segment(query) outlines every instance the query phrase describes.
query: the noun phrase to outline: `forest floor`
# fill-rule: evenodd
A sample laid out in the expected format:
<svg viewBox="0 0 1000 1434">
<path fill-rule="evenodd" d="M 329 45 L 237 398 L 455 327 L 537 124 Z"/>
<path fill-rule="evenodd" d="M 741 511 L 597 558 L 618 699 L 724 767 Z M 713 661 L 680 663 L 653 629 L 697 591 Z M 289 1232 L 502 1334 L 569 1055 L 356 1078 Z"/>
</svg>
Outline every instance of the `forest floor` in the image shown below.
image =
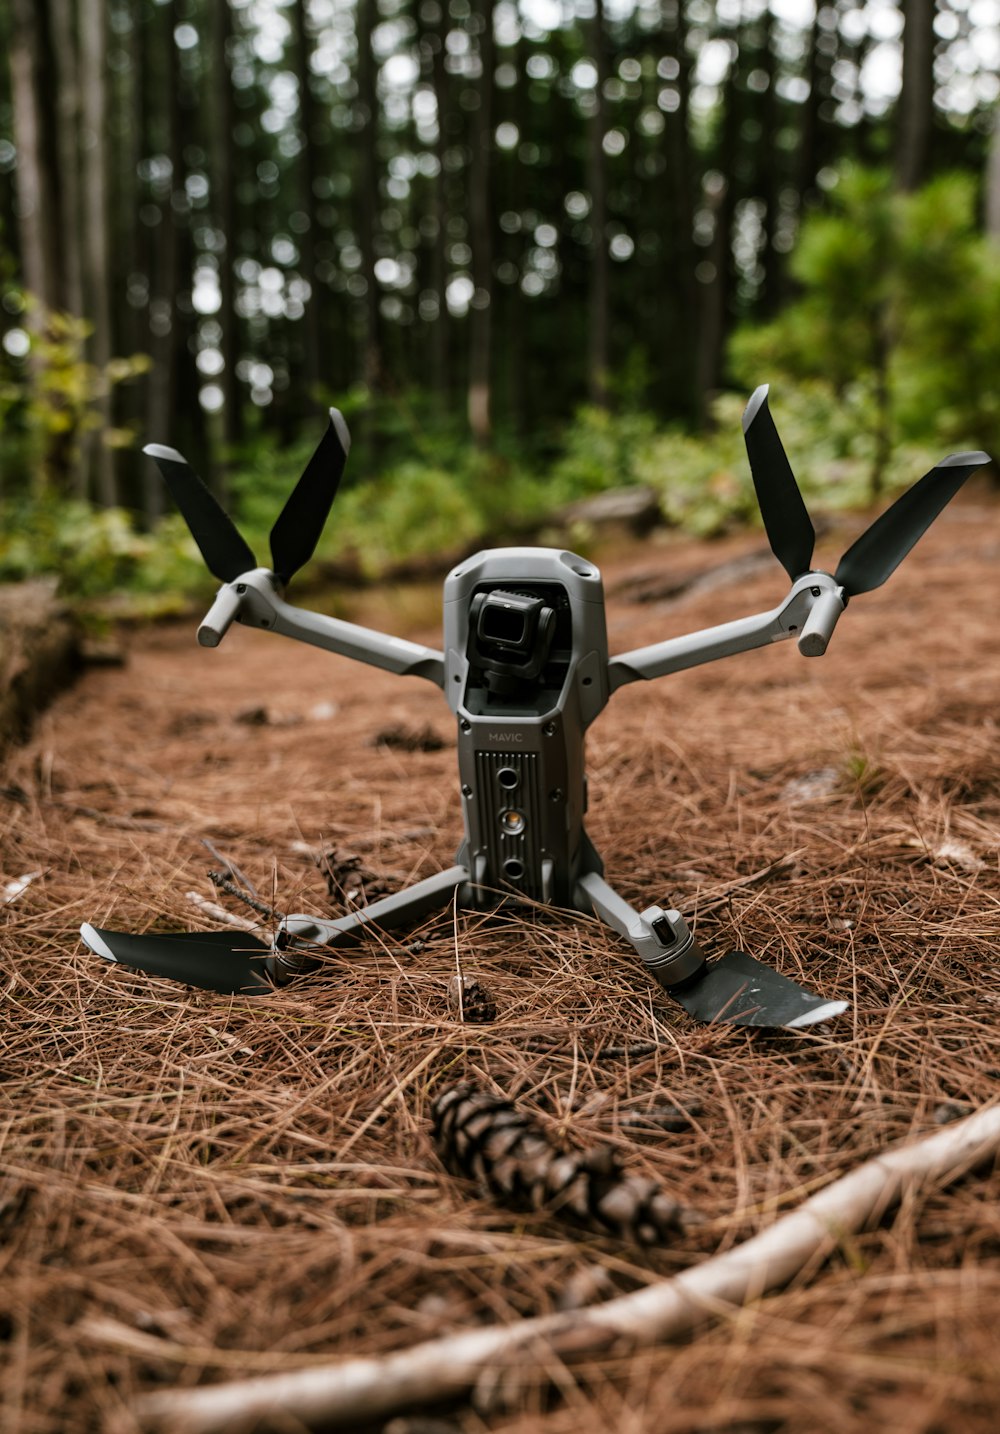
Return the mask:
<svg viewBox="0 0 1000 1434">
<path fill-rule="evenodd" d="M 228 860 L 280 911 L 335 912 L 320 852 L 348 892 L 385 890 L 451 865 L 460 837 L 453 725 L 437 690 L 237 627 L 216 652 L 196 647 L 193 623 L 133 632 L 126 666 L 89 671 L 39 719 L 30 742 L 7 755 L 0 796 L 2 875 L 7 886 L 2 954 L 4 1125 L 0 1146 L 0 1427 L 15 1434 L 135 1428 L 140 1393 L 387 1353 L 451 1331 L 502 1324 L 649 1285 L 736 1244 L 870 1156 L 996 1098 L 1000 1061 L 1000 508 L 971 497 L 952 506 L 884 589 L 854 602 L 823 661 L 803 661 L 788 643 L 620 692 L 589 733 L 590 834 L 624 896 L 681 908 L 711 955 L 738 945 L 850 1008 L 831 1023 L 781 1034 L 697 1024 L 651 983 L 626 943 L 580 914 L 443 914 L 410 931 L 382 935 L 264 999 L 211 996 L 103 963 L 78 942 L 81 921 L 124 930 L 222 928 L 187 893 L 253 918 L 207 877 Z M 717 1317 L 684 1341 L 557 1370 L 483 1382 L 470 1400 L 392 1423 L 393 1434 L 748 1431 L 995 1431 L 1000 1421 L 1000 1169 L 914 1199 L 781 1291 Z M 442 1087 L 465 1078 L 515 1099 L 570 1148 L 610 1145 L 630 1171 L 655 1177 L 705 1222 L 662 1248 L 644 1249 L 501 1208 L 441 1167 L 430 1138 L 429 1106 Z M 684 576 L 765 550 L 757 534 L 708 547 L 654 539 L 603 558 L 612 652 L 776 605 L 786 590 L 777 563 L 753 560 L 686 587 Z M 354 616 L 437 646 L 436 596 L 425 590 L 366 597 Z M 462 1023 L 446 996 L 456 965 L 490 989 L 499 1013 L 490 1024 Z M 819 558 L 831 564 L 851 533 L 826 536 Z"/>
</svg>

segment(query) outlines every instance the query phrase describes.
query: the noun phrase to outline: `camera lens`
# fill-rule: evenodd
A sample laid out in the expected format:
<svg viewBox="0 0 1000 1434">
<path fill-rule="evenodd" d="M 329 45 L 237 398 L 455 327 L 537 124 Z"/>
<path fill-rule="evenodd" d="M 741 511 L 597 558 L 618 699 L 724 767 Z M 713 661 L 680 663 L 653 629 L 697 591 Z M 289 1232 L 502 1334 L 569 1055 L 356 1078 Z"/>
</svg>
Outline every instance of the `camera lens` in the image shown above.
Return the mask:
<svg viewBox="0 0 1000 1434">
<path fill-rule="evenodd" d="M 510 858 L 504 862 L 503 867 L 504 874 L 509 878 L 513 880 L 519 880 L 524 874 L 524 867 L 522 862 L 516 858 Z"/>
<path fill-rule="evenodd" d="M 524 612 L 513 608 L 511 604 L 493 600 L 484 606 L 481 627 L 482 634 L 486 639 L 495 641 L 507 646 L 520 647 L 525 641 L 525 632 L 526 624 Z"/>
<path fill-rule="evenodd" d="M 498 770 L 496 775 L 499 785 L 506 790 L 515 790 L 519 784 L 519 775 L 515 769 L 505 767 Z"/>
</svg>

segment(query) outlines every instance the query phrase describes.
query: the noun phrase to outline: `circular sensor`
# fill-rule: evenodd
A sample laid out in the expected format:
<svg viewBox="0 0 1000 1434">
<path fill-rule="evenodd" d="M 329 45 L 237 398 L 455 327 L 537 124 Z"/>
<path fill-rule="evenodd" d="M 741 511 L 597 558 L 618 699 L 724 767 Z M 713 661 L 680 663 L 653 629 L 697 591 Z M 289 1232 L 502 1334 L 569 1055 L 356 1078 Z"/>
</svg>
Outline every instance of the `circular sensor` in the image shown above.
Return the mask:
<svg viewBox="0 0 1000 1434">
<path fill-rule="evenodd" d="M 500 813 L 500 824 L 504 834 L 517 836 L 524 831 L 526 823 L 523 813 L 515 809 L 507 809 Z"/>
<path fill-rule="evenodd" d="M 507 790 L 513 790 L 517 788 L 520 780 L 518 772 L 514 769 L 509 767 L 503 767 L 498 770 L 496 774 L 497 780 L 500 786 Z"/>
<path fill-rule="evenodd" d="M 510 858 L 503 863 L 503 871 L 508 878 L 514 880 L 518 880 L 522 878 L 524 874 L 524 867 L 522 862 L 515 858 Z"/>
</svg>

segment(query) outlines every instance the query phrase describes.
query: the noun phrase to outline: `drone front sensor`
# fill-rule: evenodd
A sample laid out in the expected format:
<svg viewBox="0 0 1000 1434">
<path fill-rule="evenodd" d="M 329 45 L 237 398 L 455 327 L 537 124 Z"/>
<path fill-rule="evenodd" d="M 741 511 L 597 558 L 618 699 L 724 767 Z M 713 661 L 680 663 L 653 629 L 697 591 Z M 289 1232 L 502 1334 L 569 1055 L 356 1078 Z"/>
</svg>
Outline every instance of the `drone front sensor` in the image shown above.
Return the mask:
<svg viewBox="0 0 1000 1434">
<path fill-rule="evenodd" d="M 369 926 L 399 927 L 453 903 L 480 911 L 510 900 L 594 914 L 630 943 L 651 975 L 697 1021 L 794 1029 L 830 1018 L 847 1007 L 808 991 L 745 952 L 735 951 L 709 962 L 678 910 L 655 905 L 637 911 L 605 880 L 602 861 L 586 833 L 585 733 L 619 688 L 793 637 L 804 656 L 822 656 L 849 600 L 882 585 L 973 470 L 991 461 L 982 451 L 948 456 L 892 504 L 846 552 L 833 575 L 812 569 L 814 531 L 761 388 L 752 395 L 742 422 L 752 474 L 770 545 L 793 583 L 785 601 L 770 611 L 614 656 L 608 653 L 603 586 L 596 566 L 570 552 L 536 547 L 491 548 L 459 564 L 445 579 L 442 652 L 290 605 L 283 596 L 286 584 L 312 554 L 339 484 L 350 446 L 346 425 L 338 411 L 271 531 L 272 568 L 262 568 L 217 501 L 179 454 L 168 448 L 149 446 L 209 568 L 223 584 L 197 635 L 202 646 L 217 647 L 234 621 L 273 631 L 398 674 L 424 677 L 442 690 L 455 717 L 464 837 L 452 868 L 333 920 L 296 915 L 285 918 L 271 948 L 238 932 L 139 937 L 83 926 L 82 938 L 96 955 L 209 990 L 261 994 L 314 964 L 315 948 L 357 945 Z"/>
</svg>

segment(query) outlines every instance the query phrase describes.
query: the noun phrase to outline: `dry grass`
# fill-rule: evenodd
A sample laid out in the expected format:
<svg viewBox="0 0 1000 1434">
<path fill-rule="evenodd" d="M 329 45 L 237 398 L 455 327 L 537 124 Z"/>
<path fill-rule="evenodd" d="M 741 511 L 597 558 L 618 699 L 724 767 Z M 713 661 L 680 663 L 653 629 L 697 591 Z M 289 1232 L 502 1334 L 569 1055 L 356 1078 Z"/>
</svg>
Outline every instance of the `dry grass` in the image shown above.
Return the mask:
<svg viewBox="0 0 1000 1434">
<path fill-rule="evenodd" d="M 858 601 L 822 663 L 804 663 L 789 645 L 622 692 L 591 732 L 591 833 L 621 891 L 642 902 L 666 898 L 693 916 L 709 950 L 739 944 L 852 1007 L 828 1027 L 777 1035 L 696 1026 L 650 983 L 620 940 L 580 915 L 443 915 L 418 932 L 385 935 L 266 1000 L 216 998 L 105 966 L 77 944 L 79 922 L 168 930 L 207 924 L 185 893 L 215 900 L 207 838 L 281 910 L 330 911 L 325 882 L 300 843 L 357 852 L 371 871 L 412 879 L 451 863 L 459 835 L 450 716 L 435 690 L 240 630 L 215 654 L 198 650 L 188 629 L 137 636 L 127 669 L 93 671 L 42 720 L 30 745 L 10 755 L 3 781 L 3 879 L 44 872 L 6 907 L 2 955 L 4 1123 L 0 1154 L 2 1429 L 37 1434 L 129 1425 L 136 1392 L 388 1351 L 446 1331 L 525 1316 L 644 1284 L 731 1245 L 881 1148 L 994 1097 L 1000 1064 L 1000 665 L 996 637 L 998 510 L 968 505 L 948 514 L 884 591 Z M 534 1382 L 479 1389 L 475 1406 L 438 1414 L 452 1431 L 869 1431 L 994 1431 L 1000 1418 L 996 1315 L 1000 1302 L 1000 1178 L 993 1172 L 903 1209 L 797 1283 L 674 1347 L 554 1374 L 558 1395 Z M 429 1143 L 428 1107 L 441 1084 L 465 1077 L 515 1096 L 572 1144 L 608 1144 L 708 1219 L 675 1246 L 649 1254 L 494 1208 L 441 1170 Z M 774 604 L 783 592 L 778 570 L 660 605 L 627 600 L 641 574 L 699 560 L 691 551 L 648 549 L 606 565 L 613 651 Z M 445 996 L 457 963 L 493 991 L 500 1017 L 486 1028 L 459 1024 Z M 439 753 L 371 745 L 377 731 L 399 725 L 445 738 Z M 668 1134 L 635 1118 L 671 1102 L 693 1111 L 689 1129 Z M 256 726 L 236 716 L 263 704 L 271 720 Z"/>
</svg>

